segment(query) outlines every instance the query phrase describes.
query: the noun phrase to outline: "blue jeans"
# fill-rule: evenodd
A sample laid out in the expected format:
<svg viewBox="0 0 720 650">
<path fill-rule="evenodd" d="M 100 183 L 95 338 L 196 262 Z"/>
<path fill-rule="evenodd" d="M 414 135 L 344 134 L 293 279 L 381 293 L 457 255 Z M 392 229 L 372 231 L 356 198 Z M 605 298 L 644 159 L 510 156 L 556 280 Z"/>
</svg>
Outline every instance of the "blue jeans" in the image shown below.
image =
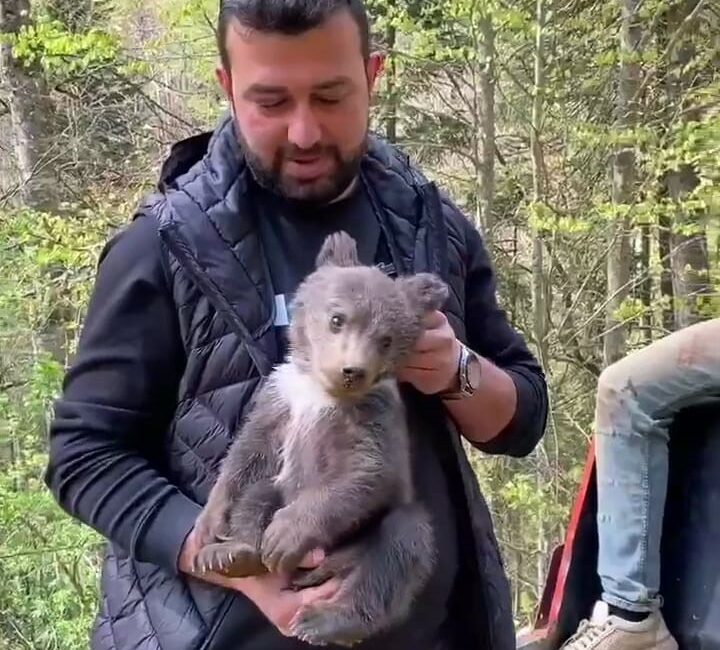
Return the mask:
<svg viewBox="0 0 720 650">
<path fill-rule="evenodd" d="M 660 583 L 660 547 L 668 474 L 668 430 L 674 416 L 683 407 L 720 399 L 720 317 L 687 327 L 630 354 L 605 370 L 599 380 L 595 415 L 599 548 L 598 572 L 601 580 L 605 602 L 632 611 L 652 611 L 661 606 Z"/>
</svg>

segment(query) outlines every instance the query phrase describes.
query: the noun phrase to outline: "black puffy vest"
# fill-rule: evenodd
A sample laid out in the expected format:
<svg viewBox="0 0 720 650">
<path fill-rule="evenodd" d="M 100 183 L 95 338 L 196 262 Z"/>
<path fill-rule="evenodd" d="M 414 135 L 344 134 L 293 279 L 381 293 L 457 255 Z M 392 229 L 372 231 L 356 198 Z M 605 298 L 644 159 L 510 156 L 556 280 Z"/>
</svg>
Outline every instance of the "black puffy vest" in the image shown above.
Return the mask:
<svg viewBox="0 0 720 650">
<path fill-rule="evenodd" d="M 164 165 L 159 188 L 139 209 L 156 217 L 167 252 L 167 263 L 187 358 L 174 417 L 165 437 L 166 469 L 175 483 L 199 503 L 205 503 L 215 473 L 257 383 L 279 359 L 275 334 L 273 292 L 251 205 L 245 199 L 247 171 L 236 141 L 231 119 L 227 116 L 215 130 L 178 143 Z M 268 641 L 274 632 L 250 602 L 242 596 L 194 580 L 186 581 L 157 567 L 134 560 L 109 543 L 103 565 L 100 610 L 93 633 L 93 650 L 269 650 Z M 446 209 L 435 186 L 410 165 L 402 153 L 373 137 L 360 174 L 380 221 L 398 272 L 431 271 L 439 273 L 453 289 L 446 313 L 459 338 L 464 339 L 464 240 L 458 214 Z M 515 647 L 510 595 L 488 509 L 456 432 L 434 399 L 416 396 L 417 406 L 439 422 L 438 440 L 444 441 L 441 454 L 450 470 L 450 483 L 460 514 L 460 582 L 453 608 L 466 622 L 468 650 L 510 650 Z"/>
</svg>

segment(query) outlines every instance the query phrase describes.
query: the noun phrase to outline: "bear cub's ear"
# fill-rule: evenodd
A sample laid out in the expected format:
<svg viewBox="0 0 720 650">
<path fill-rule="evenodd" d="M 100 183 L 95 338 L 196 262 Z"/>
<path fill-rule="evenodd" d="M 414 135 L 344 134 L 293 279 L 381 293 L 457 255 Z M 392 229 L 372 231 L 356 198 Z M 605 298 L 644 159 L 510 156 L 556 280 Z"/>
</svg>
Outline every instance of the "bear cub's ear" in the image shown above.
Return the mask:
<svg viewBox="0 0 720 650">
<path fill-rule="evenodd" d="M 402 289 L 410 301 L 411 305 L 420 312 L 428 312 L 442 309 L 449 295 L 449 287 L 437 275 L 430 273 L 420 273 L 397 280 L 402 283 Z"/>
<path fill-rule="evenodd" d="M 327 265 L 344 267 L 359 266 L 359 259 L 355 240 L 343 231 L 339 231 L 330 235 L 326 238 L 316 259 L 316 266 L 319 267 Z"/>
</svg>

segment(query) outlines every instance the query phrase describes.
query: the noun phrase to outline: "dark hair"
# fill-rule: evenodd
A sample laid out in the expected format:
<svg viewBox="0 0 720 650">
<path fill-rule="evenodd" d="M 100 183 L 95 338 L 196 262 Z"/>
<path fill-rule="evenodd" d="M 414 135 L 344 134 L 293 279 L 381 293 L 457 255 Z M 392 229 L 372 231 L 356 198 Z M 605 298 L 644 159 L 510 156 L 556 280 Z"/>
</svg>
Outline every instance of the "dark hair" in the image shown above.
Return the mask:
<svg viewBox="0 0 720 650">
<path fill-rule="evenodd" d="M 291 35 L 296 35 L 319 26 L 337 12 L 343 10 L 348 10 L 357 24 L 360 34 L 363 59 L 368 60 L 370 52 L 370 27 L 364 0 L 220 0 L 217 35 L 218 47 L 223 65 L 228 70 L 230 66 L 227 53 L 226 40 L 228 29 L 232 21 L 236 20 L 245 27 L 262 32 L 275 32 Z"/>
</svg>

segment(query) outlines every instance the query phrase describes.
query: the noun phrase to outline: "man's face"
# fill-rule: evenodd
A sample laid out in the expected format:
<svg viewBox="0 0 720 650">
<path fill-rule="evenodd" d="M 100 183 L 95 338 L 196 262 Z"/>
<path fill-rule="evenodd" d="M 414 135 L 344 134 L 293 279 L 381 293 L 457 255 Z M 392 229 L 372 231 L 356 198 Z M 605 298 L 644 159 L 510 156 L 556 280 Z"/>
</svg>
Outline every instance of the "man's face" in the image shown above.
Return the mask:
<svg viewBox="0 0 720 650">
<path fill-rule="evenodd" d="M 348 11 L 339 11 L 319 27 L 298 35 L 252 32 L 235 22 L 227 32 L 227 47 L 231 70 L 218 69 L 218 78 L 232 106 L 239 136 L 254 174 L 262 184 L 290 199 L 303 201 L 326 202 L 333 199 L 345 189 L 357 172 L 359 161 L 365 151 L 371 93 L 382 60 L 375 55 L 366 63 L 362 55 L 359 29 Z"/>
</svg>

